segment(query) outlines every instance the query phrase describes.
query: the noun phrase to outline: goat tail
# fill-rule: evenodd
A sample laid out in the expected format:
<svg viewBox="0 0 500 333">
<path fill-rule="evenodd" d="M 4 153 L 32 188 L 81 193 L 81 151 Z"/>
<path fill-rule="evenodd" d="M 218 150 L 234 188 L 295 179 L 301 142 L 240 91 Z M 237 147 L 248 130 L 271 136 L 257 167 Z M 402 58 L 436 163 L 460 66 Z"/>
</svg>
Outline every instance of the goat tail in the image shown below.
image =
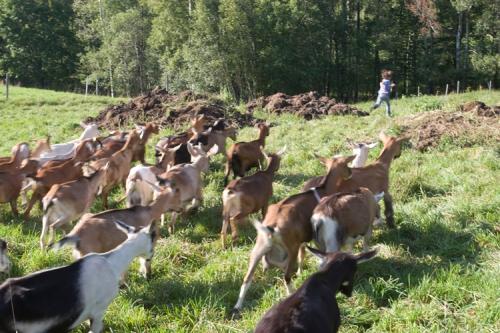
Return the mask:
<svg viewBox="0 0 500 333">
<path fill-rule="evenodd" d="M 257 231 L 258 233 L 266 235 L 268 237 L 273 237 L 279 233 L 279 232 L 278 228 L 269 226 L 265 226 L 260 222 L 256 220 L 253 220 L 252 223 L 254 227 Z"/>
<path fill-rule="evenodd" d="M 313 238 L 316 242 L 319 242 L 319 233 L 321 228 L 323 224 L 323 219 L 319 216 L 315 214 L 311 217 L 311 224 L 312 228 Z"/>
<path fill-rule="evenodd" d="M 385 194 L 384 191 L 381 192 L 374 195 L 375 202 L 377 202 L 377 203 L 383 198 Z"/>
<path fill-rule="evenodd" d="M 58 241 L 59 242 L 49 244 L 48 249 L 56 251 L 60 250 L 61 248 L 65 246 L 70 245 L 76 248 L 77 247 L 80 240 L 79 236 L 73 235 L 69 235 Z"/>
</svg>

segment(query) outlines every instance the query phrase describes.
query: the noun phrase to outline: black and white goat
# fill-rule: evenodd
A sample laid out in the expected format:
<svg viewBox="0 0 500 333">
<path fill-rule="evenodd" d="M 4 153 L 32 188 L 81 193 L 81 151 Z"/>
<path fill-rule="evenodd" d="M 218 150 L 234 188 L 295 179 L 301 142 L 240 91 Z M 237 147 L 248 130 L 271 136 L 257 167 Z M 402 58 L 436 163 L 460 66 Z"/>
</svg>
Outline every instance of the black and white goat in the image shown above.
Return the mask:
<svg viewBox="0 0 500 333">
<path fill-rule="evenodd" d="M 139 230 L 117 221 L 117 227 L 127 234 L 127 240 L 119 246 L 108 252 L 101 254 L 92 253 L 67 266 L 36 272 L 23 277 L 9 279 L 0 285 L 0 333 L 15 333 L 66 332 L 76 327 L 84 321 L 90 319 L 90 333 L 100 333 L 103 329 L 103 318 L 106 310 L 119 291 L 119 284 L 122 276 L 134 258 L 141 255 L 151 258 L 153 254 L 153 241 L 156 231 L 154 224 Z"/>
<path fill-rule="evenodd" d="M 357 269 L 357 264 L 372 258 L 377 254 L 375 250 L 356 255 L 340 252 L 326 253 L 310 248 L 311 252 L 322 259 L 325 263 L 320 271 L 308 278 L 298 290 L 281 302 L 272 307 L 263 317 L 255 329 L 255 333 L 307 332 L 322 333 L 332 333 L 337 332 L 340 325 L 340 312 L 336 299 L 336 295 L 339 291 L 349 297 L 352 293 L 354 276 Z"/>
</svg>

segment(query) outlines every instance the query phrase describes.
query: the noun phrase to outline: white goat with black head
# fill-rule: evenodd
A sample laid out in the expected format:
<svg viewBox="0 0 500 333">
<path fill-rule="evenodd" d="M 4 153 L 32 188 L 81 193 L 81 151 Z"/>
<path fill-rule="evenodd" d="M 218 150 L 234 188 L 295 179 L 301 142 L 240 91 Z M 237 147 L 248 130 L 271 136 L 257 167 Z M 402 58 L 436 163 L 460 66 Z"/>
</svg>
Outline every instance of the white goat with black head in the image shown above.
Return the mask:
<svg viewBox="0 0 500 333">
<path fill-rule="evenodd" d="M 106 310 L 118 293 L 121 276 L 134 258 L 141 255 L 151 258 L 153 254 L 153 241 L 156 231 L 154 224 L 139 230 L 117 221 L 118 228 L 127 234 L 127 240 L 116 248 L 108 252 L 101 254 L 92 253 L 69 265 L 37 272 L 18 278 L 9 279 L 0 285 L 0 332 L 5 333 L 13 333 L 66 332 L 77 327 L 84 321 L 90 320 L 90 333 L 100 333 L 103 329 L 103 318 Z"/>
</svg>

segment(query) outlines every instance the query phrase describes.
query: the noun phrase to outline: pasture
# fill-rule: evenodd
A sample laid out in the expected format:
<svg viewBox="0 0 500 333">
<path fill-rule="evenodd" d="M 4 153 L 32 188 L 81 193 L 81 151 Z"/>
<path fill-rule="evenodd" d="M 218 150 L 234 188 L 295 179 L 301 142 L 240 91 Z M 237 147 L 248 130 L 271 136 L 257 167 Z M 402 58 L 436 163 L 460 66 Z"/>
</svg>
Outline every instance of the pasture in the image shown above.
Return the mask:
<svg viewBox="0 0 500 333">
<path fill-rule="evenodd" d="M 391 190 L 394 200 L 396 229 L 379 228 L 375 230 L 371 245 L 380 249 L 377 258 L 359 267 L 352 298 L 338 296 L 342 319 L 340 332 L 500 332 L 500 133 L 500 124 L 496 121 L 497 139 L 487 140 L 474 130 L 458 140 L 444 137 L 437 146 L 423 153 L 407 146 L 391 167 Z M 198 210 L 179 220 L 173 237 L 164 228 L 154 256 L 152 280 L 146 281 L 137 273 L 137 262 L 133 263 L 127 284 L 104 316 L 106 331 L 121 332 L 250 332 L 267 309 L 286 296 L 281 271 L 273 270 L 263 273 L 259 266 L 239 320 L 230 320 L 229 312 L 236 301 L 256 233 L 250 224 L 242 227 L 238 244 L 223 250 L 220 243 L 221 213 L 224 159 L 219 154 L 212 162 L 204 180 L 204 202 Z M 339 116 L 307 121 L 291 115 L 273 116 L 259 110 L 255 116 L 267 119 L 274 124 L 266 141 L 266 151 L 277 152 L 285 143 L 288 147 L 274 185 L 273 203 L 297 191 L 308 178 L 323 174 L 325 169 L 313 156 L 313 152 L 325 157 L 338 153 L 351 154 L 345 143 L 347 137 L 356 140 L 375 140 L 383 128 L 390 134 L 400 134 L 407 117 L 437 109 L 452 112 L 461 103 L 477 99 L 491 106 L 500 102 L 500 92 L 477 91 L 457 95 L 412 97 L 391 102 L 395 118 L 386 118 L 382 107 L 367 117 Z M 15 143 L 38 139 L 50 134 L 54 143 L 77 137 L 81 131 L 77 123 L 111 103 L 121 100 L 13 87 L 9 101 L 0 98 L 0 156 L 7 156 Z M 13 265 L 12 276 L 21 276 L 37 270 L 72 262 L 70 249 L 58 253 L 41 251 L 38 243 L 41 227 L 41 212 L 37 206 L 28 222 L 13 218 L 7 204 L 0 207 L 0 237 L 8 241 Z M 308 253 L 305 271 L 293 280 L 296 287 L 317 269 L 316 261 Z M 238 140 L 249 140 L 257 137 L 257 129 L 248 127 L 239 131 Z M 153 162 L 153 146 L 160 136 L 150 139 L 147 161 Z M 370 152 L 368 163 L 376 158 L 381 149 L 380 145 Z M 124 194 L 121 189 L 113 193 L 111 204 Z M 98 212 L 103 210 L 99 200 L 91 211 Z M 356 105 L 366 111 L 371 104 L 367 102 Z M 173 133 L 168 129 L 163 129 L 159 136 Z M 82 326 L 75 332 L 85 332 L 87 327 Z M 262 218 L 257 214 L 251 218 Z"/>
</svg>

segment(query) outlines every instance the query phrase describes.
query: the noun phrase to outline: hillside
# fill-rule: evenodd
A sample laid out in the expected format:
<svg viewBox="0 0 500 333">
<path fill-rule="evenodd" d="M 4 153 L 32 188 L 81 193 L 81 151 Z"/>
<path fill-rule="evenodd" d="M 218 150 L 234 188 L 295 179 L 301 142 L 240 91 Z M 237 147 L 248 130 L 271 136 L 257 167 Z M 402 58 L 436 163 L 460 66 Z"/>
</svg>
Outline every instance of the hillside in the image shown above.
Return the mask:
<svg viewBox="0 0 500 333">
<path fill-rule="evenodd" d="M 465 114 L 464 119 L 471 118 L 470 127 L 463 131 L 446 131 L 436 144 L 421 151 L 415 148 L 419 136 L 412 135 L 413 147 L 407 147 L 391 167 L 391 185 L 397 230 L 376 229 L 371 244 L 379 249 L 379 257 L 359 268 L 352 298 L 338 297 L 342 318 L 341 332 L 494 332 L 500 330 L 500 311 L 498 287 L 500 283 L 500 191 L 499 178 L 500 125 L 497 117 L 477 118 L 472 114 Z M 198 211 L 178 221 L 176 232 L 172 237 L 164 230 L 153 260 L 153 278 L 146 282 L 137 273 L 137 263 L 133 264 L 127 285 L 110 307 L 105 318 L 106 331 L 121 332 L 246 332 L 252 329 L 265 311 L 286 295 L 281 272 L 274 270 L 264 273 L 258 269 L 240 319 L 232 322 L 227 315 L 237 298 L 256 232 L 249 226 L 241 228 L 242 236 L 235 247 L 222 250 L 219 238 L 221 223 L 221 193 L 223 189 L 223 157 L 217 156 L 204 179 L 204 203 Z M 392 102 L 395 118 L 386 118 L 382 107 L 367 117 L 345 116 L 329 116 L 308 121 L 293 115 L 270 115 L 261 110 L 254 111 L 256 116 L 267 119 L 274 124 L 267 142 L 267 150 L 276 151 L 286 144 L 288 148 L 275 182 L 273 202 L 297 192 L 306 179 L 324 173 L 322 165 L 312 156 L 313 151 L 326 157 L 336 153 L 348 154 L 346 139 L 374 141 L 382 128 L 393 135 L 419 127 L 421 117 L 438 110 L 450 115 L 462 103 L 475 100 L 491 105 L 500 104 L 500 92 L 483 90 L 445 97 L 427 96 L 402 99 Z M 80 134 L 79 122 L 89 116 L 95 116 L 105 107 L 125 100 L 13 87 L 9 101 L 0 98 L 0 156 L 7 155 L 14 144 L 21 141 L 31 142 L 49 133 L 56 143 L 73 138 Z M 0 205 L 0 236 L 9 242 L 14 276 L 71 262 L 71 251 L 42 253 L 38 242 L 41 226 L 41 213 L 37 207 L 28 223 L 13 218 L 7 205 Z M 294 280 L 296 287 L 316 270 L 316 262 L 308 254 L 306 270 Z M 238 140 L 248 140 L 256 136 L 256 128 L 246 127 L 239 132 Z M 371 152 L 369 161 L 374 160 L 380 151 L 380 145 Z M 362 110 L 368 110 L 370 102 L 354 105 Z M 116 190 L 112 199 L 117 200 L 124 193 Z M 159 135 L 171 133 L 171 129 L 165 127 Z M 99 201 L 92 211 L 102 210 Z M 151 148 L 147 154 L 152 162 Z M 151 147 L 159 138 L 154 136 Z M 77 332 L 86 332 L 82 326 Z"/>
</svg>

